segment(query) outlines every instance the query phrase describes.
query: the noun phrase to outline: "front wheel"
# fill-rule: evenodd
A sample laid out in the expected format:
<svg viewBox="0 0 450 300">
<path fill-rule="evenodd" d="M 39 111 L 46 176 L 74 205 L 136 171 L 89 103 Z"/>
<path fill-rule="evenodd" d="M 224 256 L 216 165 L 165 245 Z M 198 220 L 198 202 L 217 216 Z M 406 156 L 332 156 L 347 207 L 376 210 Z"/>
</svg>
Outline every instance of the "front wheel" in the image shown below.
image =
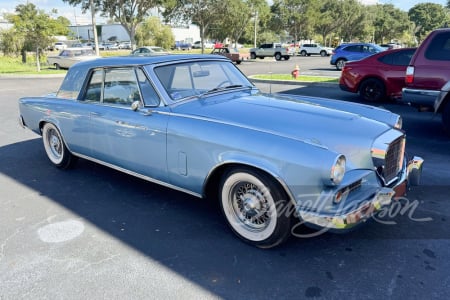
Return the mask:
<svg viewBox="0 0 450 300">
<path fill-rule="evenodd" d="M 322 57 L 328 56 L 327 55 L 326 51 L 321 51 L 320 54 Z"/>
<path fill-rule="evenodd" d="M 54 66 L 56 70 L 60 70 L 61 68 L 59 64 L 57 63 L 55 63 Z"/>
<path fill-rule="evenodd" d="M 374 78 L 370 78 L 363 81 L 360 87 L 359 93 L 361 98 L 362 98 L 366 101 L 371 102 L 377 102 L 383 100 L 385 97 L 385 87 L 383 83 L 383 82 L 378 79 Z"/>
<path fill-rule="evenodd" d="M 304 50 L 303 49 L 300 53 L 301 56 L 306 56 L 307 54 L 308 53 Z"/>
<path fill-rule="evenodd" d="M 64 141 L 59 131 L 55 125 L 51 123 L 46 123 L 42 129 L 42 137 L 45 150 L 47 155 L 49 159 L 55 166 L 59 168 L 66 169 L 73 165 L 76 159 L 70 152 L 65 145 Z"/>
<path fill-rule="evenodd" d="M 251 53 L 251 59 L 256 59 L 256 54 L 255 53 Z"/>
<path fill-rule="evenodd" d="M 229 169 L 223 176 L 221 182 L 219 196 L 221 209 L 229 225 L 234 233 L 240 238 L 248 243 L 261 248 L 268 248 L 276 246 L 286 240 L 290 235 L 292 211 L 286 194 L 271 177 L 259 171 L 245 168 Z"/>
</svg>

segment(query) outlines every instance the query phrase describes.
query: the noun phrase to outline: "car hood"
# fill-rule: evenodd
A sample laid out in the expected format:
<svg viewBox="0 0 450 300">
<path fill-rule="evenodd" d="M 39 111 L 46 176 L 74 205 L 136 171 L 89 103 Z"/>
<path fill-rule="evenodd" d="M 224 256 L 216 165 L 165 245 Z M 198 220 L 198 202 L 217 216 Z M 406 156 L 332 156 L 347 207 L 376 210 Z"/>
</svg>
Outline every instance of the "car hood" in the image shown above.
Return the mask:
<svg viewBox="0 0 450 300">
<path fill-rule="evenodd" d="M 384 123 L 364 117 L 358 114 L 326 107 L 306 100 L 295 99 L 259 94 L 252 94 L 241 92 L 202 98 L 197 101 L 192 101 L 177 105 L 173 108 L 173 112 L 188 117 L 202 118 L 210 121 L 223 123 L 232 126 L 244 127 L 253 130 L 260 131 L 293 139 L 310 144 L 314 147 L 320 147 L 344 154 L 356 165 L 370 167 L 371 161 L 366 161 L 370 156 L 370 150 L 375 139 L 392 127 Z"/>
</svg>

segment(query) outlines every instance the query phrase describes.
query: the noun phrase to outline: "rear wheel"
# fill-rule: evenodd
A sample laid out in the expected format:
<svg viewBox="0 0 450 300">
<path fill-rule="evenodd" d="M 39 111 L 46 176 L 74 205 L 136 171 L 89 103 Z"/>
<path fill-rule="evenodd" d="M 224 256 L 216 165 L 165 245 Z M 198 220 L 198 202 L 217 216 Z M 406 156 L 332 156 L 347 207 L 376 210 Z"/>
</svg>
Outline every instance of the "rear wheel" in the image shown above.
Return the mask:
<svg viewBox="0 0 450 300">
<path fill-rule="evenodd" d="M 338 59 L 336 62 L 336 69 L 338 70 L 342 70 L 345 64 L 346 60 L 344 59 Z"/>
<path fill-rule="evenodd" d="M 251 59 L 256 59 L 256 54 L 252 52 L 251 55 Z"/>
<path fill-rule="evenodd" d="M 383 83 L 383 82 L 378 79 L 374 78 L 371 78 L 364 80 L 361 84 L 359 92 L 361 98 L 362 98 L 366 101 L 371 102 L 375 102 L 383 100 L 385 97 L 385 87 Z"/>
<path fill-rule="evenodd" d="M 281 60 L 282 57 L 280 53 L 276 53 L 275 55 L 275 59 L 278 61 Z"/>
<path fill-rule="evenodd" d="M 47 155 L 49 159 L 55 166 L 59 168 L 66 169 L 72 166 L 76 159 L 70 152 L 65 145 L 64 141 L 59 131 L 55 125 L 51 123 L 47 123 L 43 126 L 42 133 L 42 137 L 45 150 Z"/>
<path fill-rule="evenodd" d="M 442 120 L 444 128 L 448 135 L 450 135 L 450 101 L 447 101 L 447 102 L 442 112 Z"/>
<path fill-rule="evenodd" d="M 285 61 L 286 60 L 289 60 L 290 58 L 290 56 L 284 56 Z"/>
<path fill-rule="evenodd" d="M 221 182 L 219 196 L 221 209 L 232 231 L 240 238 L 248 243 L 261 248 L 268 248 L 273 247 L 283 242 L 290 236 L 291 222 L 291 213 L 286 193 L 282 189 L 271 177 L 260 171 L 242 167 L 228 170 L 223 176 Z"/>
</svg>

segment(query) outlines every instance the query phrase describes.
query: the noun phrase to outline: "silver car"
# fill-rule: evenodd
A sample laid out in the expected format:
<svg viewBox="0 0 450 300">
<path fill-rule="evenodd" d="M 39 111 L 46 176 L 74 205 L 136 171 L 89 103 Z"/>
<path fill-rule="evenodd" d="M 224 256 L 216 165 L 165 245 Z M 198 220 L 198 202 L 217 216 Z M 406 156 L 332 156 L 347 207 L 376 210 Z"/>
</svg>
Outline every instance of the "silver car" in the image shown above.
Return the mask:
<svg viewBox="0 0 450 300">
<path fill-rule="evenodd" d="M 401 118 L 387 110 L 329 99 L 262 94 L 227 58 L 215 55 L 165 55 L 167 56 L 107 58 L 79 63 L 70 68 L 56 96 L 23 98 L 19 100 L 20 123 L 41 136 L 46 153 L 51 163 L 62 170 L 71 167 L 78 158 L 88 159 L 134 176 L 219 203 L 225 220 L 236 235 L 247 243 L 264 248 L 276 246 L 288 238 L 296 222 L 325 230 L 343 231 L 363 223 L 375 212 L 390 205 L 394 195 L 399 198 L 406 191 L 407 183 L 418 184 L 423 160 L 417 156 L 408 160 L 405 156 L 405 134 L 401 129 Z"/>
</svg>

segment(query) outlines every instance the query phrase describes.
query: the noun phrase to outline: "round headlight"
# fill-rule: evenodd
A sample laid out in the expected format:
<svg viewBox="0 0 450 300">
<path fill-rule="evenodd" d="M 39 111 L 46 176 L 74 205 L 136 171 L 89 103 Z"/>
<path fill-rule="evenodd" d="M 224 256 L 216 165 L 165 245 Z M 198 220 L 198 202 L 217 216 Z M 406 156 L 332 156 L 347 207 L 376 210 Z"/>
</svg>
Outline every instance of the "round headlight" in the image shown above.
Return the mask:
<svg viewBox="0 0 450 300">
<path fill-rule="evenodd" d="M 339 185 L 344 177 L 346 169 L 346 159 L 344 155 L 339 155 L 336 159 L 334 164 L 331 169 L 330 180 L 333 185 Z"/>
</svg>

